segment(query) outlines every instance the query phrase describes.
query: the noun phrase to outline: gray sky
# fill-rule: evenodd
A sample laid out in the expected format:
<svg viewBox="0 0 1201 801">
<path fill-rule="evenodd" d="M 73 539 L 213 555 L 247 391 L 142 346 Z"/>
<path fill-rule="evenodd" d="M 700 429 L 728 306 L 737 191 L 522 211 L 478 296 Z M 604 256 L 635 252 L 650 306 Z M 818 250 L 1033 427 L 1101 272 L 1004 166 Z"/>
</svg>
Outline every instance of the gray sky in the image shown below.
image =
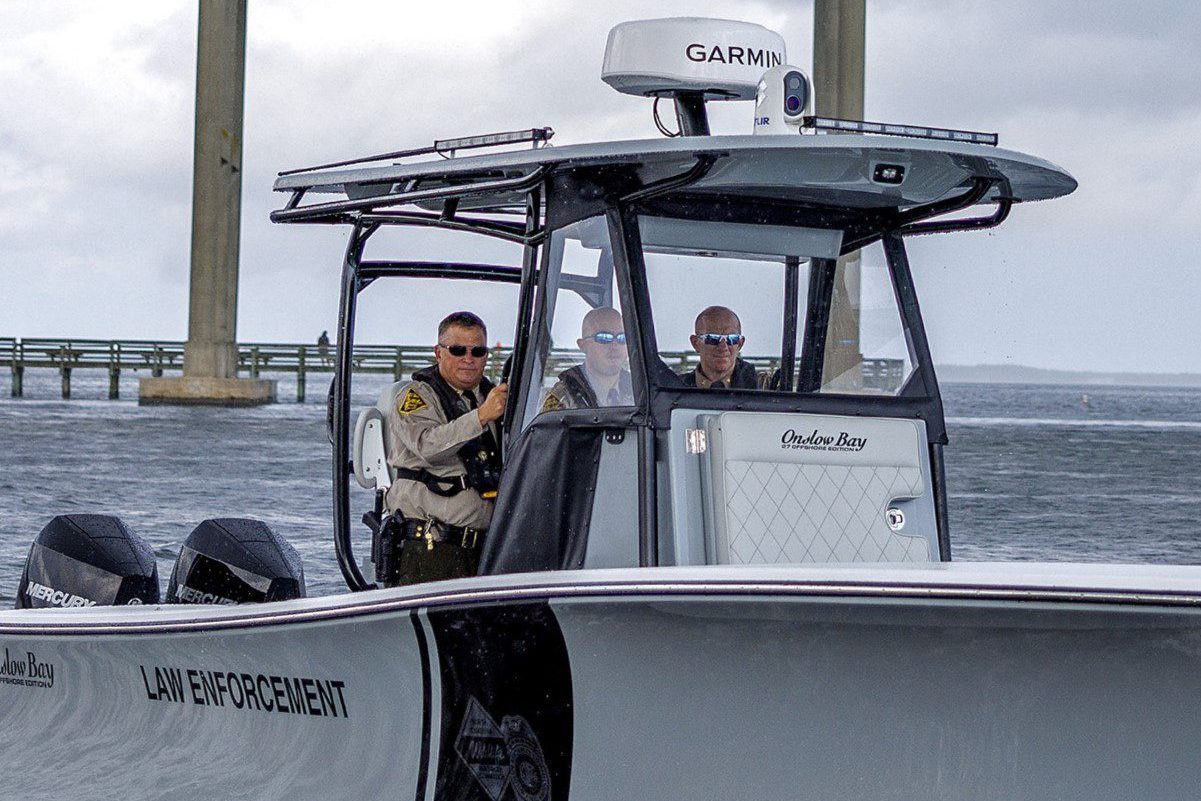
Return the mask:
<svg viewBox="0 0 1201 801">
<path fill-rule="evenodd" d="M 1184 2 L 1100 2 L 868 0 L 866 118 L 999 131 L 1002 145 L 1046 158 L 1070 170 L 1082 186 L 1068 199 L 1018 208 L 998 231 L 910 240 L 911 255 L 936 360 L 955 363 L 1008 362 L 1063 368 L 1201 372 L 1201 299 L 1193 238 L 1201 228 L 1201 172 L 1194 150 L 1201 137 L 1201 5 Z M 806 2 L 613 2 L 598 4 L 462 2 L 428 3 L 251 0 L 247 74 L 239 340 L 310 341 L 335 321 L 338 264 L 346 234 L 341 229 L 272 225 L 266 217 L 283 199 L 269 190 L 277 170 L 428 143 L 431 139 L 537 125 L 553 125 L 557 143 L 656 136 L 647 102 L 615 93 L 598 80 L 606 32 L 617 21 L 662 16 L 719 16 L 757 22 L 784 34 L 792 64 L 811 66 L 812 6 Z M 0 336 L 186 337 L 192 128 L 197 4 L 172 0 L 28 3 L 0 2 Z M 381 321 L 396 319 L 391 302 L 369 311 L 378 322 L 365 339 L 420 341 L 443 310 L 423 303 L 392 338 Z M 731 104 L 715 116 L 716 132 L 750 132 L 751 104 Z M 441 241 L 434 232 L 395 239 L 428 256 Z M 499 310 L 508 296 L 479 303 Z M 477 255 L 504 259 L 509 250 Z"/>
</svg>

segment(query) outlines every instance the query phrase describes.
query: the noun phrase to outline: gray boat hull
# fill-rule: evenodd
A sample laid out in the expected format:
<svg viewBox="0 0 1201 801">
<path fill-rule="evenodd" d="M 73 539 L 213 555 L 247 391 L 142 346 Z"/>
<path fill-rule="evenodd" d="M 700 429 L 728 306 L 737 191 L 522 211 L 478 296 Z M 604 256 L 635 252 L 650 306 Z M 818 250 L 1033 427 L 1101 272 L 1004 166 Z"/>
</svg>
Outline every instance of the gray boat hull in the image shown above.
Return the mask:
<svg viewBox="0 0 1201 801">
<path fill-rule="evenodd" d="M 1005 569 L 956 564 L 917 568 L 651 569 L 505 577 L 249 607 L 0 612 L 0 787 L 4 798 L 205 798 L 598 799 L 631 798 L 1016 799 L 1187 798 L 1201 783 L 1201 570 L 1010 565 Z"/>
</svg>

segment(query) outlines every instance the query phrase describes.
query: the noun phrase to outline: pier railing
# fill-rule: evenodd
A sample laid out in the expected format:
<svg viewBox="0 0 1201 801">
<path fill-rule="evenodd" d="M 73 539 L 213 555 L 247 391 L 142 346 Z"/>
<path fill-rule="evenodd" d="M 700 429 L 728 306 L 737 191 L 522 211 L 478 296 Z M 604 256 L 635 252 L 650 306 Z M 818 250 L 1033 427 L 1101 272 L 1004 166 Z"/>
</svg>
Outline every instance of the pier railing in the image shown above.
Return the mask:
<svg viewBox="0 0 1201 801">
<path fill-rule="evenodd" d="M 11 374 L 11 395 L 23 398 L 25 369 L 53 369 L 60 373 L 62 398 L 70 399 L 72 372 L 82 369 L 107 370 L 109 379 L 108 398 L 120 398 L 120 378 L 123 371 L 145 372 L 154 377 L 182 372 L 184 343 L 179 341 L 18 338 L 0 338 L 0 369 L 7 366 Z M 297 402 L 304 402 L 308 374 L 333 373 L 334 346 L 288 343 L 238 343 L 239 374 L 255 377 L 268 373 L 294 373 L 297 378 Z M 433 360 L 430 345 L 364 345 L 355 345 L 352 358 L 354 372 L 391 375 L 397 382 Z M 898 359 L 868 359 L 863 362 L 864 383 L 868 385 L 896 386 L 903 377 L 903 363 Z M 660 354 L 669 365 L 681 372 L 696 367 L 698 354 L 690 351 L 675 351 Z M 573 348 L 553 351 L 550 358 L 552 372 L 580 362 L 583 354 Z M 489 378 L 496 380 L 511 350 L 505 346 L 493 350 L 488 369 Z M 745 356 L 756 368 L 774 370 L 779 360 L 767 357 Z"/>
</svg>

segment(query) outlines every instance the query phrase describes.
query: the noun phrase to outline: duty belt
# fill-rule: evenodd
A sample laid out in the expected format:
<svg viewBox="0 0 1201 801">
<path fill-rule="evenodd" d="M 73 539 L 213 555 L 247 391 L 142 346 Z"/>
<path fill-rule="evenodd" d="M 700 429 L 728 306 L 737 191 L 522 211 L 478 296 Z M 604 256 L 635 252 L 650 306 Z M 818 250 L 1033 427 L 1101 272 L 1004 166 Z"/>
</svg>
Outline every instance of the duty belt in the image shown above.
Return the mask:
<svg viewBox="0 0 1201 801">
<path fill-rule="evenodd" d="M 406 520 L 403 526 L 403 535 L 406 540 L 420 540 L 426 542 L 428 550 L 432 550 L 435 542 L 449 543 L 470 550 L 474 549 L 479 543 L 487 529 L 452 526 L 436 520 Z"/>
</svg>

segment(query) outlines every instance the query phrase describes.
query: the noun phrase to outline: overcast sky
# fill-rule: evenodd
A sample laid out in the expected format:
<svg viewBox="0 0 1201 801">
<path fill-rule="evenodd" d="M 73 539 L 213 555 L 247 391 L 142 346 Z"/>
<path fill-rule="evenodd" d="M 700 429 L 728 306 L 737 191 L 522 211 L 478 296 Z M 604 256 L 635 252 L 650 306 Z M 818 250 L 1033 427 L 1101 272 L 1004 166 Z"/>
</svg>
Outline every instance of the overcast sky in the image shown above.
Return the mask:
<svg viewBox="0 0 1201 801">
<path fill-rule="evenodd" d="M 1067 199 L 1017 208 L 998 231 L 911 240 L 911 254 L 935 358 L 944 363 L 1015 363 L 1064 368 L 1201 372 L 1201 308 L 1196 237 L 1201 227 L 1201 46 L 1201 4 L 1186 2 L 1104 2 L 868 0 L 866 118 L 1000 132 L 1002 145 L 1046 158 L 1073 173 L 1081 188 Z M 346 232 L 334 228 L 271 225 L 267 214 L 283 200 L 269 190 L 277 170 L 429 143 L 435 138 L 542 125 L 554 126 L 557 144 L 656 136 L 646 101 L 614 93 L 598 79 L 606 33 L 617 21 L 664 16 L 717 16 L 757 22 L 784 34 L 792 64 L 811 66 L 813 9 L 809 2 L 713 2 L 501 3 L 303 2 L 299 0 L 251 0 L 247 60 L 239 340 L 312 341 L 320 330 L 335 328 L 337 272 Z M 184 339 L 186 331 L 197 3 L 172 0 L 6 2 L 0 15 L 0 336 L 68 336 Z M 425 303 L 393 339 L 422 342 L 442 310 Z M 720 133 L 750 132 L 751 104 L 731 104 L 715 120 Z M 435 242 L 427 235 L 411 240 L 419 255 L 431 255 Z"/>
</svg>

